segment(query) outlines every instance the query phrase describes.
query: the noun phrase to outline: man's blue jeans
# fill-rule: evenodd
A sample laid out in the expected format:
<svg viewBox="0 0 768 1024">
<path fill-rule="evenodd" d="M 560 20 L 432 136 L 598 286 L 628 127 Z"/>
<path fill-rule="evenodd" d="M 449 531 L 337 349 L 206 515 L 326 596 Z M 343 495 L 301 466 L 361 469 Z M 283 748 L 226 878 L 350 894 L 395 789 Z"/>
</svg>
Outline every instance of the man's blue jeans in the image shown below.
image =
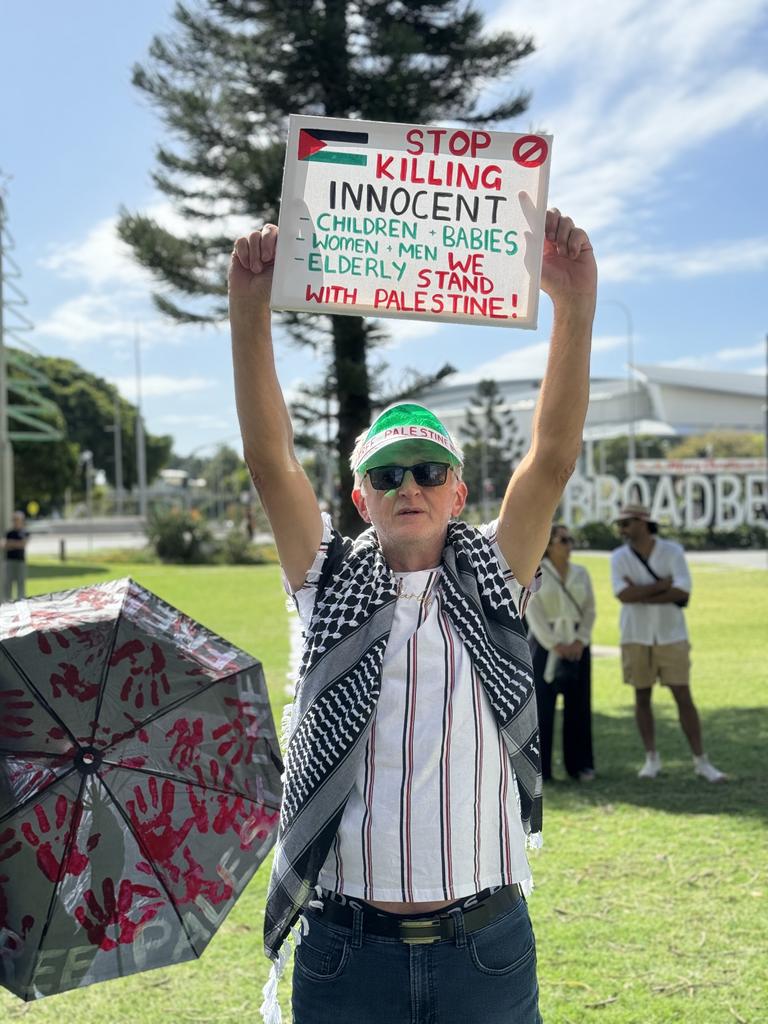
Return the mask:
<svg viewBox="0 0 768 1024">
<path fill-rule="evenodd" d="M 429 944 L 407 944 L 393 938 L 362 934 L 362 915 L 358 912 L 352 929 L 324 922 L 320 913 L 308 911 L 309 930 L 297 948 L 293 982 L 294 1024 L 539 1024 L 535 942 L 526 903 L 523 899 L 479 931 L 466 935 L 460 910 L 456 910 L 456 938 Z"/>
</svg>

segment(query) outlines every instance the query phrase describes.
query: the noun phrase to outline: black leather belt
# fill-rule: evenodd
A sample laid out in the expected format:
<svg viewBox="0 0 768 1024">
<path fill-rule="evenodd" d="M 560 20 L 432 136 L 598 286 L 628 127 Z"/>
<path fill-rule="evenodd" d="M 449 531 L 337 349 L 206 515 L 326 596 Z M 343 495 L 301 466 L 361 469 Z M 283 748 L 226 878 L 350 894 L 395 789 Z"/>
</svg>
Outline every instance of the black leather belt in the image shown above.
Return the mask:
<svg viewBox="0 0 768 1024">
<path fill-rule="evenodd" d="M 455 934 L 454 916 L 441 911 L 427 917 L 405 917 L 377 912 L 375 908 L 363 905 L 363 933 L 394 938 L 409 944 L 433 943 L 454 938 Z M 486 897 L 480 904 L 462 912 L 465 931 L 471 933 L 483 928 L 503 912 L 515 906 L 523 897 L 519 884 L 511 884 Z M 350 905 L 337 903 L 330 899 L 325 899 L 322 912 L 315 912 L 326 922 L 349 928 L 353 928 L 354 910 Z"/>
</svg>

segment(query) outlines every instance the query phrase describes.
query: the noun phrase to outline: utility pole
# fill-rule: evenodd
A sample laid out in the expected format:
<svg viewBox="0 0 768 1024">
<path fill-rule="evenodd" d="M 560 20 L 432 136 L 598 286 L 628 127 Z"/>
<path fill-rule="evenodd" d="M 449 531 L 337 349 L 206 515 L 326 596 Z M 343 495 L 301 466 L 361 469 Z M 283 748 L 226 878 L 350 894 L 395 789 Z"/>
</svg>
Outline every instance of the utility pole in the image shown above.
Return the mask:
<svg viewBox="0 0 768 1024">
<path fill-rule="evenodd" d="M 79 461 L 84 470 L 85 478 L 86 515 L 88 523 L 88 545 L 89 551 L 92 550 L 93 542 L 93 509 L 92 496 L 93 472 L 93 452 L 89 450 L 85 450 L 80 453 Z"/>
<path fill-rule="evenodd" d="M 140 339 L 138 328 L 135 329 L 135 354 L 136 376 L 137 402 L 136 429 L 136 449 L 137 479 L 139 495 L 139 514 L 146 525 L 147 517 L 147 495 L 146 454 L 144 428 L 142 414 Z"/>
<path fill-rule="evenodd" d="M 4 305 L 3 297 L 5 210 L 3 197 L 0 192 L 0 534 L 3 538 L 10 527 L 14 501 L 13 455 L 9 434 L 7 371 L 3 315 Z M 0 601 L 5 591 L 6 559 L 3 552 L 0 562 Z"/>
<path fill-rule="evenodd" d="M 115 501 L 115 516 L 122 516 L 124 510 L 123 505 L 124 490 L 123 479 L 122 448 L 122 427 L 121 422 L 120 399 L 118 394 L 114 402 L 114 421 L 112 426 L 104 428 L 109 432 L 113 432 L 114 450 L 114 462 L 115 466 L 114 477 Z"/>
</svg>

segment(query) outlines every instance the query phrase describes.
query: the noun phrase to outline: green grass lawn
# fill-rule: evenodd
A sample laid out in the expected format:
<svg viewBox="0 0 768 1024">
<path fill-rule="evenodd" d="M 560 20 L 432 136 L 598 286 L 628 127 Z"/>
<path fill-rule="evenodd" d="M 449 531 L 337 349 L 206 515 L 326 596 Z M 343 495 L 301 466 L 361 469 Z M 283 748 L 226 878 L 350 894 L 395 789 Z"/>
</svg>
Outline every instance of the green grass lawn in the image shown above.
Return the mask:
<svg viewBox="0 0 768 1024">
<path fill-rule="evenodd" d="M 619 682 L 618 658 L 595 660 L 594 723 L 598 780 L 589 787 L 556 781 L 545 793 L 545 850 L 534 859 L 536 890 L 529 904 L 537 936 L 542 1013 L 546 1024 L 678 1024 L 711 1024 L 768 1021 L 767 815 L 766 630 L 768 603 L 765 573 L 694 565 L 694 596 L 687 612 L 693 646 L 693 689 L 702 716 L 707 751 L 732 778 L 728 785 L 712 786 L 695 778 L 669 694 L 657 691 L 655 703 L 664 774 L 652 783 L 635 778 L 643 756 L 632 719 L 631 693 Z M 256 1021 L 268 965 L 260 949 L 268 865 L 263 866 L 200 961 L 24 1004 L 6 992 L 0 993 L 0 1021 L 23 1019 L 30 1024 L 80 1020 L 93 1024 L 149 1024 Z M 127 574 L 257 656 L 264 665 L 277 717 L 285 698 L 288 634 L 278 569 L 274 567 L 179 567 L 32 563 L 31 594 Z M 577 558 L 592 571 L 599 613 L 595 643 L 617 645 L 617 606 L 610 594 L 607 558 Z M 281 1003 L 287 1012 L 290 983 L 281 985 Z"/>
</svg>

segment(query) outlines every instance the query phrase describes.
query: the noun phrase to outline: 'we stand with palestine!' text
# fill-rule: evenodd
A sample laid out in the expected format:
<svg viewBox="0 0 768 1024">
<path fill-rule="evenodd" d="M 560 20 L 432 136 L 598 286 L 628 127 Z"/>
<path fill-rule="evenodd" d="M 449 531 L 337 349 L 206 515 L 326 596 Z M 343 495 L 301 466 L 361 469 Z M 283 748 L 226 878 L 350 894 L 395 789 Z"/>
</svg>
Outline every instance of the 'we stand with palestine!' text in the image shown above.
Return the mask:
<svg viewBox="0 0 768 1024">
<path fill-rule="evenodd" d="M 487 324 L 534 329 L 536 325 L 552 137 L 291 115 L 279 223 L 280 235 L 272 294 L 273 309 Z"/>
</svg>

